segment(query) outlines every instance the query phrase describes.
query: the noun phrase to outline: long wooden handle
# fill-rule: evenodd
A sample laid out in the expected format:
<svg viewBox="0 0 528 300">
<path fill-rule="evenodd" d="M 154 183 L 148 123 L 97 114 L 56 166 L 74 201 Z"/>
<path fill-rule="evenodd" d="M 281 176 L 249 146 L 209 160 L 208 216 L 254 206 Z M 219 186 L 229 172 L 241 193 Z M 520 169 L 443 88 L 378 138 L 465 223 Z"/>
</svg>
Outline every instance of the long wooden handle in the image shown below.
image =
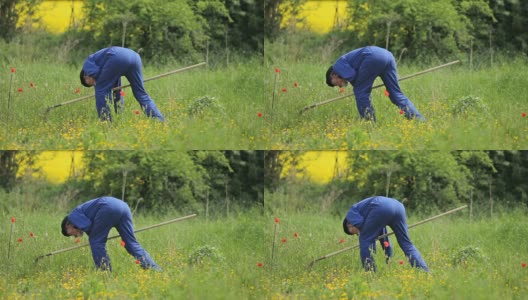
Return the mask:
<svg viewBox="0 0 528 300">
<path fill-rule="evenodd" d="M 193 214 L 191 215 L 185 216 L 157 224 L 145 227 L 134 231 L 134 233 L 136 233 L 147 230 L 155 228 L 176 222 L 188 219 L 197 216 L 197 214 Z M 61 253 L 80 248 L 85 247 L 89 245 L 89 243 L 84 243 L 86 244 L 83 244 L 67 248 L 58 250 L 39 256 L 35 259 L 35 262 L 37 262 L 41 259 L 45 257 L 50 256 Z M 114 239 L 120 237 L 119 235 L 113 235 L 115 236 L 108 237 L 107 240 Z"/>
<path fill-rule="evenodd" d="M 408 229 L 412 228 L 419 225 L 429 222 L 449 214 L 456 212 L 465 208 L 467 208 L 467 205 L 463 205 L 463 206 L 453 209 L 443 213 L 418 222 L 408 226 Z M 352 249 L 358 248 L 360 246 L 358 245 L 354 245 L 356 246 L 351 246 L 325 255 L 318 258 L 311 262 L 308 266 L 311 267 L 317 262 L 324 259 L 334 256 Z M 383 235 L 381 235 L 376 239 L 380 239 L 394 234 L 394 231 Z"/>
<path fill-rule="evenodd" d="M 199 67 L 206 65 L 206 61 L 201 63 L 197 64 L 171 71 L 146 79 L 142 82 L 146 82 L 150 81 L 171 75 L 173 74 L 182 72 Z M 71 100 L 54 105 L 47 108 L 46 112 L 48 112 L 53 109 L 59 107 L 87 99 L 94 97 L 96 95 L 88 95 L 82 97 Z M 127 85 L 123 85 L 118 87 L 113 88 L 112 91 L 114 91 L 119 90 L 123 88 L 129 87 L 132 85 L 128 84 Z"/>
<path fill-rule="evenodd" d="M 460 60 L 457 60 L 441 65 L 428 69 L 409 75 L 399 78 L 398 82 L 399 81 L 402 81 L 411 78 L 427 73 L 446 67 L 455 64 L 460 63 Z M 349 94 L 348 94 L 329 99 L 318 103 L 313 104 L 303 108 L 300 112 L 300 114 L 301 114 L 310 109 L 330 103 L 341 99 L 349 97 L 354 95 L 355 94 L 351 93 Z M 373 85 L 372 89 L 376 89 L 380 87 L 384 86 L 384 84 L 379 84 L 374 86 Z"/>
</svg>

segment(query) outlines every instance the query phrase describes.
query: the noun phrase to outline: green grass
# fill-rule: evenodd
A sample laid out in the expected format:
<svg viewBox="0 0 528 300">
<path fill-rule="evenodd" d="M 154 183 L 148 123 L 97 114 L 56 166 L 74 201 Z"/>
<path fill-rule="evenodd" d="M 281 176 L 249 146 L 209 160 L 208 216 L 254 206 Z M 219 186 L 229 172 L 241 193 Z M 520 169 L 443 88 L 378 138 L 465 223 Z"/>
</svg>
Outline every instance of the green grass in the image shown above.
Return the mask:
<svg viewBox="0 0 528 300">
<path fill-rule="evenodd" d="M 265 271 L 256 264 L 267 256 L 262 237 L 264 225 L 262 215 L 256 211 L 232 218 L 208 221 L 199 216 L 195 218 L 153 229 L 137 234 L 138 240 L 158 264 L 163 268 L 163 272 L 143 271 L 120 244 L 118 239 L 108 240 L 107 247 L 113 268 L 112 272 L 95 271 L 89 246 L 43 258 L 37 263 L 33 262 L 37 256 L 53 251 L 77 245 L 74 238 L 65 238 L 60 232 L 60 222 L 65 214 L 56 212 L 44 213 L 11 213 L 17 218 L 14 227 L 11 248 L 10 260 L 7 260 L 8 243 L 11 216 L 2 216 L 2 227 L 0 238 L 4 246 L 0 251 L 5 265 L 1 268 L 0 291 L 0 299 L 70 299 L 74 298 L 97 299 L 257 299 L 264 289 L 262 278 Z M 136 229 L 181 216 L 178 214 L 162 219 L 137 215 L 134 220 Z M 216 249 L 216 256 L 203 256 L 202 263 L 192 263 L 188 260 L 198 248 L 203 246 Z M 114 228 L 109 235 L 118 234 Z M 87 237 L 83 236 L 82 243 L 87 242 Z M 28 236 L 31 231 L 35 237 Z M 23 242 L 17 241 L 20 236 Z"/>
<path fill-rule="evenodd" d="M 91 98 L 56 108 L 45 114 L 48 107 L 87 95 L 93 95 L 94 90 L 85 88 L 80 85 L 78 77 L 79 69 L 66 64 L 54 64 L 22 60 L 0 65 L 0 92 L 3 96 L 0 105 L 2 112 L 1 118 L 0 149 L 137 149 L 263 149 L 267 146 L 263 133 L 265 123 L 257 114 L 264 110 L 262 77 L 262 65 L 259 59 L 253 59 L 243 62 L 232 62 L 229 67 L 206 68 L 202 67 L 145 83 L 147 91 L 167 120 L 163 123 L 146 117 L 143 113 L 135 114 L 140 108 L 129 87 L 125 90 L 125 107 L 123 112 L 115 117 L 112 123 L 99 121 L 95 108 L 95 99 Z M 206 96 L 215 99 L 219 107 L 205 104 L 201 114 L 190 114 L 196 100 Z M 146 67 L 143 74 L 145 79 L 185 66 L 175 65 L 157 69 Z M 16 68 L 11 89 L 10 109 L 8 111 L 8 98 L 11 76 L 10 67 Z M 123 84 L 129 84 L 123 76 Z"/>
<path fill-rule="evenodd" d="M 362 271 L 358 248 L 316 262 L 311 269 L 308 265 L 314 259 L 341 249 L 359 244 L 357 238 L 346 236 L 341 230 L 341 217 L 324 217 L 319 214 L 298 213 L 280 216 L 280 222 L 278 226 L 276 254 L 272 266 L 268 266 L 270 291 L 272 299 L 498 299 L 523 299 L 528 291 L 528 267 L 522 267 L 522 263 L 527 261 L 526 251 L 528 243 L 523 237 L 528 233 L 525 211 L 471 222 L 461 213 L 418 226 L 409 230 L 411 239 L 422 254 L 431 271 L 426 273 L 411 267 L 400 248 L 396 244 L 392 260 L 386 265 L 381 250 L 375 255 L 378 271 L 374 273 Z M 465 247 L 479 250 L 482 256 L 469 256 L 461 264 L 454 261 Z M 267 234 L 270 245 L 273 235 L 273 221 L 269 217 Z M 420 221 L 411 217 L 409 224 Z M 286 238 L 286 242 L 281 242 L 282 238 Z M 396 242 L 393 236 L 390 241 Z"/>
<path fill-rule="evenodd" d="M 89 248 L 82 248 L 44 258 L 36 265 L 34 259 L 39 255 L 76 245 L 73 238 L 66 238 L 61 235 L 59 225 L 64 213 L 55 211 L 25 212 L 16 210 L 2 216 L 0 239 L 4 246 L 0 250 L 0 256 L 4 258 L 4 265 L 0 270 L 0 299 L 69 299 L 73 298 L 164 299 L 406 299 L 523 299 L 528 291 L 528 267 L 521 266 L 528 261 L 526 254 L 528 227 L 525 211 L 516 211 L 471 221 L 467 217 L 467 211 L 453 214 L 410 229 L 410 237 L 423 256 L 431 271 L 426 273 L 410 267 L 400 248 L 395 244 L 393 259 L 386 265 L 381 252 L 374 254 L 379 272 L 363 272 L 357 248 L 319 261 L 309 268 L 308 264 L 314 259 L 344 248 L 357 245 L 357 237 L 346 236 L 341 230 L 341 216 L 316 213 L 298 212 L 264 216 L 255 211 L 228 218 L 205 220 L 202 216 L 137 234 L 137 239 L 163 269 L 161 273 L 142 270 L 119 244 L 119 239 L 110 240 L 107 245 L 114 271 L 110 273 L 95 271 Z M 193 264 L 188 260 L 202 246 L 215 247 L 217 256 L 206 256 L 201 264 Z M 181 214 L 161 218 L 139 215 L 134 216 L 136 229 L 161 222 Z M 8 242 L 11 226 L 10 217 L 17 217 L 11 240 L 11 259 L 7 260 Z M 466 248 L 477 251 L 477 255 L 461 255 Z M 411 212 L 408 223 L 415 223 L 420 220 Z"/>
<path fill-rule="evenodd" d="M 329 64 L 318 62 L 292 62 L 285 58 L 278 58 L 272 63 L 266 63 L 265 89 L 269 140 L 271 149 L 441 149 L 446 150 L 459 149 L 526 149 L 528 145 L 528 116 L 528 106 L 525 100 L 528 90 L 523 78 L 528 76 L 527 60 L 521 58 L 511 59 L 506 62 L 496 62 L 493 67 L 482 67 L 471 71 L 465 62 L 400 82 L 402 89 L 428 122 L 407 121 L 384 94 L 384 87 L 372 91 L 372 102 L 378 119 L 376 123 L 361 121 L 356 106 L 353 96 L 320 106 L 300 114 L 301 109 L 312 104 L 346 94 L 352 94 L 352 87 L 347 87 L 344 94 L 340 94 L 338 88 L 330 88 L 326 85 L 324 76 Z M 402 77 L 433 66 L 421 67 L 401 65 L 397 73 Z M 467 97 L 481 99 L 477 103 L 467 106 L 464 113 L 452 111 Z M 280 68 L 280 74 L 274 73 L 274 68 Z M 374 84 L 383 83 L 378 78 Z M 273 94 L 276 79 L 275 100 Z"/>
</svg>

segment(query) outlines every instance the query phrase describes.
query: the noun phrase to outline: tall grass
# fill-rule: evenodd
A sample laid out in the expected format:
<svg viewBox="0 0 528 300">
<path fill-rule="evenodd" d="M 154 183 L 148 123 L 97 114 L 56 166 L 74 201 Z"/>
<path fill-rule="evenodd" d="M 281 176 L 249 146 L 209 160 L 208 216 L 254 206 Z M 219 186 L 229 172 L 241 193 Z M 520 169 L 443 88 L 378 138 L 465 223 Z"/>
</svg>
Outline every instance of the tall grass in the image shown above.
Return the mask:
<svg viewBox="0 0 528 300">
<path fill-rule="evenodd" d="M 347 87 L 345 93 L 340 93 L 339 88 L 329 88 L 325 82 L 325 72 L 337 57 L 326 56 L 322 59 L 312 60 L 287 56 L 266 57 L 265 68 L 265 87 L 267 114 L 273 114 L 273 123 L 269 123 L 268 137 L 271 149 L 426 149 L 430 150 L 475 149 L 525 149 L 528 145 L 528 107 L 525 100 L 528 89 L 523 80 L 528 75 L 527 60 L 522 57 L 497 59 L 493 66 L 485 64 L 471 70 L 464 59 L 462 64 L 453 66 L 401 82 L 402 90 L 426 118 L 428 122 L 407 121 L 384 94 L 384 87 L 372 91 L 372 101 L 378 120 L 374 123 L 360 120 L 353 96 L 309 110 L 300 115 L 300 110 L 308 105 L 346 94 L 352 94 L 352 87 Z M 413 64 L 400 64 L 398 71 L 400 76 L 408 75 L 432 66 L 423 67 L 417 62 Z M 281 68 L 280 78 L 277 83 L 275 102 L 273 111 L 270 104 L 275 74 L 274 68 Z M 281 52 L 270 45 L 271 52 L 276 54 Z M 311 57 L 305 49 L 305 56 Z M 375 84 L 383 83 L 378 79 Z"/>
<path fill-rule="evenodd" d="M 66 212 L 55 212 L 47 214 L 17 211 L 8 216 L 2 213 L 0 240 L 6 245 L 10 216 L 16 216 L 12 254 L 9 261 L 5 259 L 7 247 L 0 248 L 0 256 L 4 258 L 4 264 L 0 271 L 0 299 L 70 299 L 74 298 L 161 299 L 260 299 L 265 288 L 262 283 L 264 270 L 256 264 L 265 258 L 266 250 L 263 243 L 264 223 L 261 212 L 254 211 L 239 215 L 235 218 L 209 220 L 199 217 L 161 227 L 137 234 L 137 239 L 163 269 L 162 273 L 142 270 L 120 244 L 118 239 L 108 241 L 107 246 L 113 268 L 113 273 L 95 271 L 89 246 L 47 257 L 35 264 L 35 257 L 55 250 L 77 245 L 74 238 L 64 238 L 60 232 L 60 222 Z M 136 215 L 134 219 L 136 229 L 164 221 L 160 219 L 144 215 Z M 199 252 L 200 247 L 211 251 Z M 87 241 L 87 237 L 81 238 L 83 244 Z M 111 235 L 118 234 L 112 229 Z M 175 213 L 173 218 L 181 215 Z M 196 257 L 201 259 L 197 262 Z"/>
<path fill-rule="evenodd" d="M 4 299 L 60 299 L 83 298 L 154 299 L 325 299 L 406 299 L 410 298 L 427 299 L 495 299 L 499 297 L 522 299 L 528 290 L 528 259 L 526 255 L 528 227 L 525 210 L 510 209 L 492 216 L 470 220 L 466 210 L 409 229 L 410 237 L 423 256 L 431 271 L 427 273 L 411 268 L 393 236 L 394 256 L 386 265 L 381 251 L 375 254 L 378 271 L 374 273 L 363 272 L 357 248 L 317 262 L 311 268 L 307 265 L 318 257 L 358 244 L 357 238 L 343 234 L 341 223 L 344 213 L 293 210 L 286 208 L 277 210 L 272 207 L 264 214 L 258 209 L 227 218 L 206 219 L 202 216 L 136 234 L 138 240 L 164 270 L 160 273 L 141 270 L 132 257 L 127 254 L 117 239 L 108 241 L 107 246 L 113 267 L 113 273 L 95 271 L 90 250 L 86 247 L 50 256 L 35 263 L 35 257 L 52 251 L 77 245 L 74 238 L 66 238 L 61 235 L 59 226 L 61 219 L 69 210 L 52 208 L 32 210 L 18 207 L 0 212 L 0 241 L 6 246 L 10 238 L 11 218 L 15 216 L 10 257 L 0 269 L 0 297 Z M 136 229 L 184 215 L 178 212 L 166 212 L 162 217 L 138 213 L 134 217 Z M 425 218 L 413 212 L 408 212 L 408 225 Z M 0 247 L 0 257 L 7 257 L 7 247 Z M 114 229 L 109 235 L 118 234 Z M 87 242 L 86 235 L 81 242 Z"/>
<path fill-rule="evenodd" d="M 187 149 L 263 149 L 267 144 L 263 132 L 265 124 L 258 114 L 264 110 L 261 58 L 231 62 L 229 66 L 203 67 L 145 83 L 145 88 L 167 120 L 163 123 L 147 118 L 143 113 L 129 88 L 125 89 L 125 107 L 122 113 L 114 116 L 114 122 L 100 122 L 97 116 L 94 98 L 56 108 L 45 114 L 48 107 L 87 95 L 93 95 L 94 90 L 82 87 L 78 80 L 79 67 L 64 63 L 52 63 L 15 59 L 0 64 L 0 88 L 0 94 L 6 95 L 0 102 L 1 111 L 7 112 L 7 98 L 9 85 L 10 67 L 16 68 L 12 92 L 10 114 L 3 113 L 0 118 L 2 129 L 0 135 L 0 149 Z M 147 66 L 144 70 L 144 79 L 185 66 L 176 64 L 158 68 Z M 129 83 L 123 76 L 123 84 Z"/>
<path fill-rule="evenodd" d="M 344 248 L 357 245 L 357 237 L 349 237 L 342 232 L 341 217 L 332 217 L 314 213 L 284 213 L 268 217 L 266 236 L 271 240 L 272 233 L 272 217 L 278 217 L 282 220 L 278 236 L 286 239 L 279 246 L 273 264 L 273 268 L 269 268 L 270 276 L 266 277 L 273 299 L 493 299 L 499 298 L 522 299 L 528 290 L 528 272 L 526 251 L 528 244 L 522 236 L 527 235 L 525 211 L 514 211 L 499 217 L 471 222 L 465 213 L 444 217 L 409 230 L 411 239 L 422 254 L 431 271 L 426 273 L 411 267 L 393 236 L 391 239 L 394 244 L 394 257 L 385 265 L 382 250 L 375 254 L 378 271 L 374 273 L 362 271 L 358 248 L 317 262 L 311 268 L 307 265 L 314 259 Z M 411 214 L 408 224 L 419 221 Z"/>
</svg>

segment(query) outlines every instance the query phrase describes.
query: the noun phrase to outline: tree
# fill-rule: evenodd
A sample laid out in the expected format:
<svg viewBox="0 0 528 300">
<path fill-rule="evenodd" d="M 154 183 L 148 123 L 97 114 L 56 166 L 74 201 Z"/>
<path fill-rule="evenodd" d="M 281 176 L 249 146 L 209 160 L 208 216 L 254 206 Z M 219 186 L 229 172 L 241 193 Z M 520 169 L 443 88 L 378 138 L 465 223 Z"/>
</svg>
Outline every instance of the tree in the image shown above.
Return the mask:
<svg viewBox="0 0 528 300">
<path fill-rule="evenodd" d="M 19 170 L 24 167 L 28 170 L 33 171 L 34 167 L 34 159 L 36 152 L 21 151 L 11 150 L 4 150 L 0 152 L 0 188 L 1 188 L 8 192 L 12 190 L 16 186 L 19 181 Z"/>
<path fill-rule="evenodd" d="M 348 30 L 352 32 L 350 41 L 355 44 L 370 44 L 382 46 L 388 46 L 391 51 L 395 53 L 406 50 L 409 56 L 423 60 L 430 60 L 436 57 L 440 58 L 451 55 L 456 55 L 461 51 L 469 48 L 471 38 L 477 34 L 481 34 L 483 30 L 491 25 L 493 18 L 492 12 L 485 0 L 463 1 L 399 0 L 395 1 L 385 0 L 349 0 L 348 10 L 352 23 L 348 24 Z"/>
<path fill-rule="evenodd" d="M 123 198 L 134 208 L 155 211 L 166 211 L 172 208 L 182 212 L 204 212 L 206 216 L 219 215 L 229 215 L 231 211 L 263 206 L 263 186 L 262 179 L 263 167 L 261 151 L 191 151 L 187 152 L 175 151 L 104 151 L 98 152 L 88 151 L 84 157 L 87 173 L 78 180 L 77 184 L 85 198 L 98 197 L 105 195 L 110 195 Z"/>
<path fill-rule="evenodd" d="M 468 199 L 468 192 L 470 188 L 469 175 L 464 167 L 460 165 L 452 154 L 448 152 L 428 151 L 411 152 L 401 151 L 396 152 L 390 151 L 350 151 L 349 156 L 349 167 L 353 174 L 348 180 L 341 184 L 348 190 L 343 194 L 353 195 L 356 201 L 375 195 L 386 195 L 400 200 L 410 209 L 415 209 L 425 212 L 437 209 L 445 209 Z M 345 200 L 349 202 L 350 198 Z"/>
<path fill-rule="evenodd" d="M 528 206 L 528 183 L 526 179 L 528 176 L 528 151 L 521 151 L 510 150 L 506 151 L 488 151 L 489 155 L 494 167 L 497 171 L 493 174 L 494 190 L 497 198 L 502 199 L 505 204 Z"/>
<path fill-rule="evenodd" d="M 164 211 L 171 208 L 187 212 L 193 212 L 202 211 L 199 201 L 199 197 L 207 187 L 205 181 L 205 173 L 203 169 L 197 168 L 188 153 L 176 151 L 113 151 L 93 152 L 89 151 L 83 157 L 86 168 L 89 172 L 80 179 L 80 185 L 83 197 L 98 197 L 104 195 L 122 196 L 123 189 L 125 199 L 133 206 L 141 209 L 156 210 Z"/>
<path fill-rule="evenodd" d="M 44 0 L 0 0 L 0 28 L 3 30 L 0 30 L 0 38 L 1 38 L 8 42 L 12 40 L 17 33 L 17 25 L 21 16 L 24 15 L 27 19 L 32 21 L 36 11 L 36 7 Z"/>
<path fill-rule="evenodd" d="M 528 50 L 528 33 L 526 29 L 528 26 L 528 2 L 517 0 L 489 0 L 490 6 L 493 11 L 497 22 L 493 24 L 493 36 L 491 38 L 496 42 L 498 47 L 516 49 L 524 52 L 525 54 Z"/>
<path fill-rule="evenodd" d="M 247 52 L 255 52 L 263 54 L 264 40 L 264 5 L 263 0 L 226 0 L 225 5 L 229 12 L 229 15 L 232 20 L 229 24 L 229 44 L 236 49 Z"/>
<path fill-rule="evenodd" d="M 281 29 L 281 25 L 285 17 L 288 16 L 291 18 L 295 18 L 302 10 L 302 6 L 307 0 L 265 0 L 264 9 L 264 36 L 270 40 L 274 40 L 277 36 Z"/>
<path fill-rule="evenodd" d="M 172 58 L 176 58 L 180 61 L 194 61 L 203 59 L 207 50 L 215 51 L 232 48 L 250 53 L 261 50 L 262 42 L 262 18 L 253 14 L 260 13 L 258 1 L 250 0 L 201 0 L 197 1 L 187 0 L 172 1 L 158 0 L 116 0 L 112 1 L 96 0 L 88 0 L 84 2 L 85 25 L 79 34 L 90 33 L 84 37 L 83 45 L 88 45 L 93 48 L 95 44 L 99 48 L 107 47 L 111 45 L 120 45 L 134 49 L 146 58 L 152 59 L 158 63 L 163 63 Z"/>
</svg>

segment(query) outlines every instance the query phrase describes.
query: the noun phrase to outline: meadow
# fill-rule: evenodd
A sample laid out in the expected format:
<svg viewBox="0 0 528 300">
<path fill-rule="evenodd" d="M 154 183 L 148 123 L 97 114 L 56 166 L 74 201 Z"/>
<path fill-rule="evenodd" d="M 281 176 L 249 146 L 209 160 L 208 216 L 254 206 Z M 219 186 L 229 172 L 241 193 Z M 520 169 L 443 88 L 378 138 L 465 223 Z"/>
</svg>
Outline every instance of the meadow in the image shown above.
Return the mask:
<svg viewBox="0 0 528 300">
<path fill-rule="evenodd" d="M 265 287 L 265 269 L 258 267 L 258 263 L 266 258 L 268 253 L 264 246 L 264 221 L 261 213 L 255 211 L 229 218 L 208 220 L 201 216 L 138 233 L 137 239 L 164 271 L 146 271 L 140 268 L 133 257 L 129 255 L 120 243 L 120 238 L 109 240 L 107 246 L 113 268 L 112 272 L 95 271 L 89 246 L 43 258 L 36 263 L 35 258 L 45 253 L 89 242 L 86 234 L 77 241 L 75 237 L 65 238 L 60 231 L 60 222 L 66 213 L 13 211 L 9 216 L 2 214 L 2 227 L 0 237 L 4 246 L 0 251 L 4 264 L 1 269 L 0 288 L 0 298 L 5 299 L 260 299 Z M 179 212 L 162 216 L 135 215 L 134 226 L 138 229 L 182 216 Z M 8 253 L 8 241 L 12 226 L 10 258 L 6 260 Z M 109 235 L 117 235 L 113 228 Z M 13 216 L 15 223 L 10 223 Z"/>
<path fill-rule="evenodd" d="M 166 119 L 163 123 L 146 117 L 128 87 L 124 89 L 125 106 L 121 114 L 114 115 L 114 122 L 101 122 L 97 116 L 94 97 L 53 109 L 46 113 L 48 107 L 85 96 L 94 95 L 94 89 L 84 88 L 79 81 L 79 67 L 66 63 L 55 63 L 26 59 L 13 57 L 0 64 L 1 117 L 0 149 L 64 150 L 75 149 L 107 150 L 112 149 L 171 149 L 175 150 L 208 149 L 263 149 L 268 144 L 263 135 L 265 123 L 261 116 L 264 109 L 261 59 L 257 57 L 250 59 L 232 60 L 227 67 L 219 63 L 205 67 L 201 67 L 145 83 L 146 89 Z M 144 67 L 144 79 L 188 66 L 189 65 L 165 65 L 156 67 L 147 63 Z M 128 84 L 126 78 L 122 76 L 122 85 Z"/>
<path fill-rule="evenodd" d="M 61 235 L 59 225 L 64 214 L 56 211 L 41 211 L 27 212 L 15 210 L 2 214 L 0 237 L 4 246 L 0 251 L 2 257 L 7 257 L 8 241 L 11 237 L 10 260 L 5 259 L 0 278 L 0 298 L 7 299 L 235 299 L 516 299 L 525 299 L 528 291 L 527 243 L 528 225 L 525 211 L 496 212 L 493 217 L 483 216 L 469 220 L 467 211 L 462 211 L 410 229 L 410 237 L 422 254 L 431 271 L 426 273 L 410 267 L 400 248 L 395 244 L 393 258 L 386 265 L 380 251 L 375 256 L 378 269 L 377 273 L 363 272 L 357 248 L 317 262 L 311 268 L 307 265 L 314 259 L 344 248 L 357 245 L 357 237 L 346 236 L 341 229 L 341 216 L 311 212 L 280 212 L 263 214 L 256 211 L 240 214 L 235 217 L 206 220 L 201 216 L 137 234 L 138 240 L 162 268 L 163 272 L 142 271 L 116 239 L 109 241 L 107 247 L 112 260 L 113 272 L 95 271 L 89 248 L 85 247 L 34 261 L 37 256 L 56 250 L 76 245 L 75 238 L 66 238 Z M 135 215 L 136 229 L 181 216 L 181 214 L 169 215 L 162 216 Z M 430 216 L 420 216 L 408 211 L 410 225 Z M 87 241 L 86 236 L 80 239 L 82 243 Z"/>
<path fill-rule="evenodd" d="M 282 56 L 280 51 L 272 49 L 265 62 L 265 95 L 270 149 L 373 149 L 377 150 L 396 149 L 418 150 L 513 149 L 526 149 L 528 145 L 528 106 L 526 100 L 528 89 L 525 79 L 528 74 L 527 61 L 524 57 L 496 59 L 491 67 L 489 60 L 478 61 L 471 69 L 467 60 L 461 59 L 462 63 L 402 81 L 401 86 L 403 91 L 427 120 L 426 122 L 408 121 L 384 93 L 384 87 L 373 90 L 371 99 L 376 113 L 377 123 L 362 121 L 359 117 L 351 85 L 344 89 L 328 87 L 325 82 L 325 72 L 335 60 L 326 58 L 310 61 L 306 58 L 290 59 L 288 55 Z M 450 59 L 430 65 L 422 65 L 418 62 L 405 63 L 398 65 L 398 75 L 402 77 L 455 60 Z M 308 110 L 300 114 L 301 109 L 315 103 L 321 102 L 342 95 L 351 96 Z M 383 83 L 378 77 L 374 85 Z"/>
</svg>

